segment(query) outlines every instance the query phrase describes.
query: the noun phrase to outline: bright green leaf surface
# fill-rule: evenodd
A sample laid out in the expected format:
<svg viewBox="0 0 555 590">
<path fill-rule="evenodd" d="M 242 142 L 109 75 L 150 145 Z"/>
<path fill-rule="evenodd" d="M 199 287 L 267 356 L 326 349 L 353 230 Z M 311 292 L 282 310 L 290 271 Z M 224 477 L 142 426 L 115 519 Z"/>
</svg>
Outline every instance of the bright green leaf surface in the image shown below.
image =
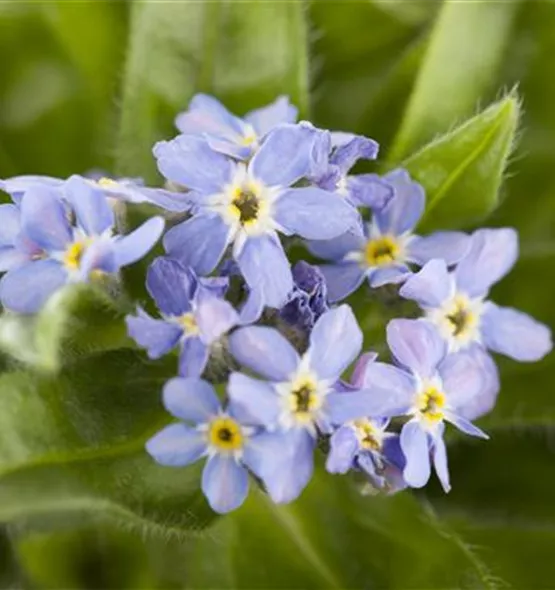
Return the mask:
<svg viewBox="0 0 555 590">
<path fill-rule="evenodd" d="M 398 162 L 439 133 L 451 128 L 453 124 L 471 114 L 479 102 L 489 97 L 489 91 L 495 87 L 495 76 L 509 40 L 513 18 L 517 10 L 518 2 L 481 2 L 465 3 L 448 1 L 444 2 L 435 22 L 422 64 L 403 118 L 402 124 L 388 158 L 390 162 Z"/>
<path fill-rule="evenodd" d="M 212 2 L 195 1 L 184 3 L 141 2 L 133 4 L 129 49 L 123 85 L 120 136 L 118 144 L 118 171 L 126 175 L 140 175 L 152 179 L 156 178 L 151 149 L 156 140 L 171 137 L 177 133 L 173 125 L 176 114 L 184 109 L 195 92 L 211 92 L 230 108 L 243 112 L 270 102 L 281 94 L 286 94 L 300 107 L 303 118 L 308 115 L 308 72 L 307 35 L 303 2 L 266 2 L 246 4 L 217 0 Z"/>
<path fill-rule="evenodd" d="M 415 179 L 423 185 L 427 196 L 426 212 L 421 225 L 425 228 L 444 229 L 467 226 L 483 217 L 495 207 L 505 168 L 512 149 L 519 118 L 519 103 L 516 96 L 510 95 L 450 132 L 431 143 L 402 163 Z"/>
</svg>

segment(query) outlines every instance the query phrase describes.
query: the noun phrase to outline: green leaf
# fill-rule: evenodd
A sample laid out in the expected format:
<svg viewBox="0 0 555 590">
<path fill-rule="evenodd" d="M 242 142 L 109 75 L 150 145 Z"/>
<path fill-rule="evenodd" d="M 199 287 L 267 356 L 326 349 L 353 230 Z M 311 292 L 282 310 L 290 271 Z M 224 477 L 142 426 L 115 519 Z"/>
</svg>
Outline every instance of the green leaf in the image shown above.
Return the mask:
<svg viewBox="0 0 555 590">
<path fill-rule="evenodd" d="M 389 162 L 398 162 L 436 135 L 452 127 L 454 123 L 471 114 L 479 101 L 489 96 L 489 91 L 495 87 L 496 75 L 509 40 L 514 16 L 519 2 L 487 2 L 465 3 L 445 1 L 437 17 L 423 62 L 408 104 L 401 127 L 388 158 Z"/>
<path fill-rule="evenodd" d="M 144 449 L 144 442 L 171 419 L 159 403 L 162 384 L 175 373 L 176 360 L 169 358 L 168 362 L 146 363 L 133 350 L 103 354 L 74 363 L 55 377 L 20 372 L 4 373 L 0 378 L 0 522 L 17 522 L 48 527 L 57 526 L 66 519 L 97 518 L 112 518 L 131 528 L 177 535 L 205 525 L 213 516 L 199 493 L 199 468 L 173 469 L 157 465 Z"/>
<path fill-rule="evenodd" d="M 154 141 L 177 134 L 172 122 L 178 112 L 184 110 L 193 94 L 200 91 L 212 93 L 230 108 L 241 112 L 261 106 L 286 93 L 299 108 L 303 117 L 308 115 L 308 76 L 307 35 L 303 2 L 270 2 L 243 4 L 217 0 L 212 2 L 179 2 L 175 3 L 145 2 L 133 4 L 130 41 L 123 87 L 120 133 L 118 145 L 118 171 L 125 175 L 141 175 L 151 180 L 156 178 L 154 161 L 151 152 Z"/>
<path fill-rule="evenodd" d="M 36 316 L 28 316 L 5 312 L 0 318 L 0 350 L 38 370 L 56 372 L 62 364 L 82 356 L 100 351 L 114 350 L 127 346 L 132 346 L 132 342 L 128 340 L 124 321 L 125 313 L 129 309 L 97 287 L 86 284 L 74 284 L 66 287 L 55 294 Z"/>
<path fill-rule="evenodd" d="M 468 226 L 488 214 L 496 206 L 505 168 L 511 152 L 517 129 L 520 107 L 516 95 L 511 94 L 452 131 L 429 144 L 401 164 L 424 187 L 427 197 L 427 208 L 419 229 L 448 229 Z"/>
</svg>

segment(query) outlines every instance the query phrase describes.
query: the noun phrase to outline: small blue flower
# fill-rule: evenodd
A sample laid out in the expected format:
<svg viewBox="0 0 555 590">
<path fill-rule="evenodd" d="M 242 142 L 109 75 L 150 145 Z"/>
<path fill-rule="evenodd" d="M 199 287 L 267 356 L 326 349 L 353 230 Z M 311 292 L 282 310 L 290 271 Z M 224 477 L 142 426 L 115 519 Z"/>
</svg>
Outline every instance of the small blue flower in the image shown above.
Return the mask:
<svg viewBox="0 0 555 590">
<path fill-rule="evenodd" d="M 297 234 L 309 239 L 328 239 L 342 234 L 357 223 L 358 215 L 356 209 L 334 194 L 315 187 L 289 188 L 310 173 L 314 165 L 313 155 L 320 143 L 329 141 L 327 135 L 308 125 L 282 125 L 270 132 L 261 147 L 248 164 L 238 163 L 212 150 L 205 140 L 194 136 L 182 135 L 169 142 L 159 142 L 154 149 L 160 171 L 167 178 L 191 189 L 196 194 L 197 204 L 192 218 L 170 229 L 163 240 L 167 254 L 203 275 L 210 273 L 221 260 L 227 247 L 233 244 L 232 253 L 248 286 L 256 290 L 266 305 L 278 308 L 284 303 L 293 286 L 290 265 L 279 240 L 278 231 L 287 235 Z"/>
<path fill-rule="evenodd" d="M 25 191 L 20 205 L 20 225 L 23 238 L 41 249 L 30 260 L 8 271 L 0 282 L 0 300 L 7 309 L 23 313 L 35 313 L 52 294 L 66 283 L 87 281 L 97 273 L 116 273 L 119 269 L 140 259 L 151 249 L 162 233 L 164 226 L 163 218 L 153 217 L 127 236 L 113 235 L 114 215 L 104 195 L 76 176 L 68 181 L 65 188 L 68 204 L 63 203 L 56 190 L 45 186 L 36 186 Z M 71 225 L 68 213 L 76 217 L 76 226 Z"/>
<path fill-rule="evenodd" d="M 224 411 L 212 386 L 204 380 L 190 378 L 174 378 L 164 386 L 163 401 L 167 410 L 181 421 L 164 428 L 146 443 L 147 452 L 161 465 L 175 467 L 185 467 L 207 456 L 202 476 L 202 490 L 213 510 L 219 513 L 227 513 L 239 507 L 244 501 L 248 493 L 248 472 L 242 463 L 248 464 L 248 452 L 260 462 L 272 461 L 272 455 L 265 456 L 258 429 L 236 415 L 233 402 Z"/>
<path fill-rule="evenodd" d="M 400 447 L 399 435 L 385 430 L 389 424 L 389 419 L 377 418 L 378 419 L 365 418 L 352 421 L 338 428 L 330 438 L 330 448 L 326 463 L 326 469 L 331 473 L 346 473 L 351 469 L 363 470 L 374 486 L 389 493 L 393 493 L 406 487 L 402 474 L 405 464 L 405 459 Z M 357 362 L 353 372 L 350 384 L 344 384 L 346 390 L 360 389 L 364 387 L 364 376 L 368 364 L 374 362 L 377 356 L 375 353 L 364 353 Z"/>
<path fill-rule="evenodd" d="M 333 263 L 321 267 L 327 283 L 330 302 L 339 301 L 357 289 L 366 278 L 373 289 L 388 284 L 401 283 L 411 275 L 409 264 L 423 265 L 431 259 L 441 257 L 449 264 L 454 264 L 464 256 L 469 246 L 469 237 L 462 232 L 438 232 L 426 237 L 417 236 L 413 231 L 424 211 L 425 197 L 422 187 L 411 179 L 405 170 L 398 169 L 384 176 L 384 180 L 391 186 L 394 195 L 383 209 L 374 211 L 372 222 L 332 240 L 319 242 L 310 242 L 309 247 L 314 254 Z"/>
<path fill-rule="evenodd" d="M 334 426 L 370 415 L 374 406 L 372 392 L 351 390 L 347 391 L 339 386 L 338 380 L 343 372 L 359 353 L 362 343 L 362 334 L 349 307 L 344 305 L 323 314 L 313 327 L 307 352 L 301 357 L 285 338 L 274 329 L 266 327 L 248 327 L 237 330 L 229 338 L 230 352 L 244 366 L 270 381 L 262 381 L 234 372 L 230 378 L 228 392 L 239 416 L 264 426 L 268 432 L 263 436 L 267 447 L 276 449 L 277 459 L 268 463 L 250 460 L 251 468 L 263 481 L 272 499 L 279 503 L 290 502 L 298 496 L 310 480 L 313 470 L 313 452 L 316 444 L 317 432 L 331 433 Z"/>
<path fill-rule="evenodd" d="M 426 320 L 434 324 L 452 352 L 478 345 L 520 361 L 530 362 L 539 360 L 552 350 L 551 332 L 548 327 L 536 321 L 526 314 L 511 308 L 498 306 L 487 299 L 489 289 L 510 271 L 518 256 L 518 235 L 512 228 L 480 229 L 473 234 L 470 249 L 454 270 L 449 272 L 444 260 L 431 260 L 416 274 L 407 281 L 400 291 L 400 296 L 417 301 L 425 313 Z"/>
<path fill-rule="evenodd" d="M 179 262 L 166 258 L 157 258 L 148 269 L 147 278 L 147 288 L 162 314 L 162 319 L 155 319 L 139 308 L 137 316 L 128 316 L 126 320 L 129 334 L 138 344 L 146 349 L 149 357 L 153 359 L 160 358 L 178 345 L 180 349 L 179 364 L 179 375 L 186 377 L 197 377 L 201 375 L 209 359 L 211 347 L 238 322 L 238 315 L 230 304 L 223 299 L 225 288 L 220 279 L 205 279 L 201 283 L 191 270 L 183 268 Z"/>
<path fill-rule="evenodd" d="M 293 291 L 289 294 L 287 303 L 281 308 L 279 315 L 284 321 L 305 331 L 310 331 L 320 316 L 329 309 L 327 302 L 327 291 L 324 278 L 318 267 L 309 264 L 304 261 L 299 261 L 292 270 L 294 285 Z"/>
<path fill-rule="evenodd" d="M 492 407 L 499 388 L 497 370 L 490 356 L 478 348 L 446 356 L 446 345 L 433 326 L 423 320 L 409 320 L 397 319 L 390 322 L 387 328 L 387 339 L 389 347 L 399 367 L 378 362 L 370 363 L 366 366 L 362 380 L 363 387 L 372 390 L 377 411 L 371 415 L 386 418 L 395 416 L 408 415 L 411 419 L 401 428 L 400 443 L 406 462 L 403 472 L 403 478 L 411 487 L 423 487 L 429 479 L 431 471 L 431 457 L 437 474 L 446 493 L 450 488 L 446 451 L 443 437 L 445 422 L 449 422 L 467 434 L 482 438 L 489 438 L 468 420 L 479 416 Z"/>
<path fill-rule="evenodd" d="M 385 181 L 375 174 L 349 175 L 349 171 L 359 159 L 374 160 L 378 156 L 379 145 L 373 140 L 362 136 L 336 132 L 331 134 L 332 140 L 332 152 L 312 178 L 313 182 L 321 188 L 335 192 L 346 199 L 354 205 L 380 209 L 384 207 L 393 195 L 393 190 Z"/>
<path fill-rule="evenodd" d="M 149 203 L 170 211 L 181 212 L 187 210 L 190 206 L 181 193 L 175 193 L 165 190 L 146 187 L 141 179 L 135 178 L 125 178 L 115 179 L 96 173 L 89 176 L 83 176 L 75 175 L 67 180 L 46 176 L 40 176 L 26 175 L 0 180 L 0 189 L 9 194 L 14 202 L 19 205 L 23 196 L 27 190 L 34 188 L 50 188 L 53 195 L 55 190 L 61 199 L 68 200 L 67 190 L 72 191 L 72 178 L 78 178 L 92 187 L 102 191 L 110 199 L 132 203 Z M 69 189 L 65 189 L 69 184 Z"/>
<path fill-rule="evenodd" d="M 191 100 L 188 111 L 179 114 L 176 119 L 176 126 L 182 134 L 204 137 L 213 150 L 238 159 L 245 160 L 249 159 L 258 148 L 265 137 L 272 129 L 281 124 L 296 122 L 298 112 L 296 108 L 289 103 L 289 99 L 284 96 L 279 97 L 272 103 L 264 107 L 251 111 L 242 119 L 230 113 L 216 98 L 203 94 L 197 94 Z"/>
</svg>

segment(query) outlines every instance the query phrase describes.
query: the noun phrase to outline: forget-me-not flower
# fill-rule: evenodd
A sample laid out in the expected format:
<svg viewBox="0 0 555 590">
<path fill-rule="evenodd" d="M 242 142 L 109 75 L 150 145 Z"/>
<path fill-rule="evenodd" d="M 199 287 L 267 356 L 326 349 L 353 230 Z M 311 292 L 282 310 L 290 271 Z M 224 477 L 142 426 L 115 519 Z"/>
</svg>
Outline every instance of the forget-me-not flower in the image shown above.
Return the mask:
<svg viewBox="0 0 555 590">
<path fill-rule="evenodd" d="M 433 326 L 422 320 L 395 319 L 389 323 L 387 329 L 387 343 L 399 367 L 378 362 L 370 363 L 365 368 L 362 384 L 365 388 L 372 390 L 377 404 L 382 404 L 378 415 L 384 418 L 406 415 L 411 419 L 401 428 L 400 443 L 406 462 L 403 472 L 403 478 L 411 487 L 423 487 L 430 477 L 432 463 L 445 491 L 450 489 L 446 450 L 443 436 L 446 422 L 451 423 L 466 434 L 483 438 L 488 437 L 469 421 L 491 407 L 499 388 L 496 368 L 490 356 L 479 348 L 448 355 L 446 345 Z"/>
<path fill-rule="evenodd" d="M 230 353 L 242 364 L 269 381 L 254 379 L 241 373 L 233 373 L 230 378 L 228 393 L 239 415 L 263 425 L 268 432 L 258 442 L 276 455 L 276 459 L 266 464 L 251 460 L 251 467 L 263 481 L 272 499 L 279 503 L 292 501 L 298 496 L 310 480 L 313 470 L 313 455 L 318 432 L 330 433 L 334 426 L 370 415 L 375 408 L 372 392 L 352 390 L 347 392 L 337 384 L 341 375 L 358 354 L 362 345 L 362 335 L 350 307 L 344 305 L 323 314 L 312 329 L 308 351 L 301 357 L 286 339 L 275 329 L 258 326 L 241 328 L 229 336 Z"/>
<path fill-rule="evenodd" d="M 432 260 L 406 282 L 400 290 L 401 296 L 417 301 L 425 313 L 425 319 L 434 324 L 447 343 L 450 351 L 457 351 L 476 344 L 520 361 L 538 361 L 552 349 L 551 333 L 548 327 L 538 322 L 526 314 L 512 308 L 499 306 L 487 299 L 489 289 L 510 271 L 518 256 L 518 237 L 516 231 L 510 228 L 477 230 L 472 236 L 471 246 L 467 254 L 453 271 L 449 271 L 444 260 Z"/>
<path fill-rule="evenodd" d="M 154 149 L 160 171 L 166 178 L 189 188 L 196 193 L 197 204 L 192 218 L 170 229 L 164 237 L 164 245 L 167 253 L 202 275 L 210 273 L 221 260 L 227 247 L 233 245 L 232 253 L 248 286 L 257 290 L 267 306 L 280 308 L 293 286 L 290 265 L 279 239 L 278 232 L 288 235 L 296 234 L 309 239 L 328 239 L 342 234 L 358 222 L 357 210 L 335 194 L 316 187 L 289 188 L 308 175 L 313 167 L 313 153 L 319 149 L 319 144 L 330 140 L 325 134 L 308 125 L 282 125 L 271 131 L 248 165 L 236 162 L 212 150 L 205 140 L 195 136 L 181 135 L 171 141 L 158 143 Z"/>
<path fill-rule="evenodd" d="M 334 262 L 321 267 L 327 282 L 330 301 L 338 301 L 355 291 L 366 278 L 372 288 L 391 283 L 400 283 L 411 275 L 409 264 L 423 265 L 431 259 L 441 257 L 449 264 L 454 264 L 463 257 L 469 246 L 469 237 L 462 232 L 437 232 L 425 238 L 412 233 L 424 211 L 425 195 L 422 186 L 411 180 L 406 170 L 398 169 L 382 177 L 393 189 L 393 196 L 383 209 L 374 211 L 372 221 L 359 227 L 357 231 L 348 232 L 336 239 L 319 242 L 310 242 L 309 247 L 315 255 Z"/>
<path fill-rule="evenodd" d="M 16 312 L 27 313 L 36 312 L 52 293 L 67 283 L 88 281 L 94 273 L 116 273 L 121 267 L 132 263 L 143 257 L 153 246 L 163 232 L 164 222 L 161 217 L 153 217 L 127 236 L 113 235 L 114 214 L 103 193 L 76 176 L 66 184 L 66 192 L 69 206 L 63 203 L 55 189 L 37 186 L 26 191 L 21 199 L 20 212 L 20 225 L 23 236 L 40 249 L 30 260 L 8 271 L 0 282 L 0 300 L 5 307 Z M 76 225 L 72 225 L 70 217 L 75 215 Z"/>
<path fill-rule="evenodd" d="M 191 269 L 186 269 L 177 261 L 162 257 L 156 259 L 149 268 L 147 274 L 147 288 L 162 314 L 162 319 L 153 318 L 140 308 L 137 316 L 128 316 L 126 320 L 129 334 L 138 344 L 146 349 L 149 357 L 153 359 L 160 358 L 179 345 L 179 375 L 186 377 L 196 377 L 201 375 L 209 359 L 211 347 L 228 331 L 239 322 L 238 315 L 230 303 L 224 300 L 221 285 L 215 287 L 199 281 Z"/>
<path fill-rule="evenodd" d="M 243 464 L 246 460 L 246 452 L 250 450 L 260 463 L 266 460 L 259 456 L 258 448 L 251 449 L 258 444 L 258 429 L 237 416 L 233 402 L 223 409 L 212 386 L 204 380 L 192 378 L 174 378 L 165 385 L 163 393 L 163 401 L 167 410 L 182 422 L 169 425 L 146 442 L 146 450 L 159 464 L 174 467 L 183 467 L 191 464 L 206 456 L 207 460 L 202 475 L 201 488 L 211 507 L 218 513 L 226 513 L 239 507 L 244 501 L 248 493 L 248 473 Z"/>
<path fill-rule="evenodd" d="M 297 119 L 298 112 L 286 96 L 280 96 L 272 103 L 264 107 L 251 111 L 242 119 L 232 114 L 216 98 L 203 94 L 197 94 L 191 100 L 187 111 L 179 114 L 176 119 L 176 125 L 180 132 L 187 135 L 195 135 L 204 137 L 213 150 L 241 160 L 249 159 L 260 145 L 265 136 L 275 127 L 284 123 L 294 123 Z"/>
</svg>

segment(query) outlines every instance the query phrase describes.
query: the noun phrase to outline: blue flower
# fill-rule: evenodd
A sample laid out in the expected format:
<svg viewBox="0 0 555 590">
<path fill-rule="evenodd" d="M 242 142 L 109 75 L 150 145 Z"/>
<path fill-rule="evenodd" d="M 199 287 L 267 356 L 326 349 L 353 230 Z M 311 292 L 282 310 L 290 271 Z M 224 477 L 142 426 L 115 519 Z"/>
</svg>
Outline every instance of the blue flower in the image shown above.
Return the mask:
<svg viewBox="0 0 555 590">
<path fill-rule="evenodd" d="M 126 320 L 129 334 L 138 344 L 146 349 L 149 357 L 153 359 L 160 358 L 178 345 L 180 349 L 179 364 L 179 374 L 185 377 L 197 377 L 201 375 L 207 364 L 212 346 L 230 329 L 238 323 L 238 316 L 232 306 L 222 298 L 225 292 L 225 286 L 213 279 L 206 279 L 201 283 L 192 271 L 184 268 L 176 261 L 165 258 L 157 258 L 148 269 L 147 278 L 147 288 L 162 314 L 162 319 L 155 319 L 139 308 L 137 316 L 128 316 Z"/>
<path fill-rule="evenodd" d="M 518 235 L 512 228 L 480 229 L 473 234 L 470 248 L 467 255 L 460 261 L 455 270 L 449 272 L 444 260 L 432 260 L 406 282 L 399 292 L 401 296 L 417 301 L 424 311 L 426 320 L 435 325 L 451 351 L 463 350 L 474 345 L 478 345 L 520 361 L 537 361 L 553 350 L 550 329 L 527 315 L 512 308 L 499 306 L 487 299 L 489 289 L 510 271 L 518 256 Z"/>
<path fill-rule="evenodd" d="M 335 192 L 345 198 L 355 206 L 363 206 L 381 210 L 393 196 L 393 190 L 385 181 L 375 174 L 349 175 L 349 171 L 359 159 L 374 160 L 378 156 L 379 145 L 373 140 L 362 136 L 336 132 L 331 134 L 332 140 L 332 149 L 331 153 L 312 179 L 315 184 L 321 188 Z"/>
<path fill-rule="evenodd" d="M 100 190 L 108 197 L 117 201 L 122 201 L 132 203 L 149 203 L 173 212 L 182 212 L 188 209 L 190 205 L 181 193 L 176 193 L 161 189 L 145 187 L 142 180 L 137 178 L 126 178 L 114 179 L 98 173 L 87 177 L 75 175 L 67 180 L 46 176 L 24 175 L 0 180 L 0 189 L 9 194 L 14 202 L 19 205 L 25 192 L 32 188 L 48 188 L 53 189 L 51 195 L 56 191 L 61 199 L 68 200 L 67 190 L 71 191 L 72 179 L 77 177 L 92 187 Z M 66 189 L 67 183 L 69 183 L 69 189 Z"/>
<path fill-rule="evenodd" d="M 127 236 L 113 235 L 114 215 L 104 195 L 76 176 L 68 182 L 65 188 L 69 206 L 63 203 L 55 189 L 39 185 L 26 190 L 21 200 L 20 215 L 21 232 L 23 237 L 41 249 L 30 260 L 8 271 L 0 282 L 0 300 L 7 309 L 23 313 L 35 313 L 52 294 L 68 282 L 87 281 L 97 273 L 116 273 L 121 267 L 132 263 L 141 258 L 151 249 L 162 233 L 164 226 L 163 218 L 153 217 Z M 76 216 L 76 227 L 70 223 L 69 213 Z"/>
<path fill-rule="evenodd" d="M 226 410 L 222 408 L 212 386 L 204 380 L 190 378 L 174 378 L 166 384 L 163 393 L 163 401 L 167 411 L 182 421 L 164 428 L 146 443 L 146 450 L 159 464 L 174 467 L 183 467 L 191 464 L 202 458 L 208 457 L 203 471 L 201 487 L 212 509 L 219 513 L 227 513 L 239 507 L 244 501 L 248 493 L 248 473 L 243 464 L 249 451 L 259 462 L 272 461 L 272 456 L 265 457 L 258 447 L 259 436 L 258 429 L 237 416 L 233 403 L 229 404 Z"/>
<path fill-rule="evenodd" d="M 366 418 L 352 421 L 338 428 L 330 438 L 330 448 L 326 463 L 326 469 L 331 473 L 346 473 L 351 469 L 361 470 L 367 475 L 373 486 L 391 493 L 398 491 L 406 487 L 402 474 L 405 464 L 405 459 L 400 447 L 399 435 L 385 430 L 389 424 L 389 419 L 377 418 L 378 419 Z M 375 353 L 365 353 L 358 360 L 354 369 L 350 384 L 343 384 L 346 390 L 361 389 L 364 385 L 364 375 L 368 364 L 374 362 L 377 356 Z"/>
<path fill-rule="evenodd" d="M 231 114 L 216 98 L 203 94 L 197 94 L 191 100 L 188 111 L 179 114 L 176 119 L 176 125 L 180 132 L 184 134 L 204 137 L 213 150 L 241 160 L 249 159 L 258 148 L 261 142 L 270 131 L 277 126 L 284 123 L 294 123 L 297 119 L 298 110 L 289 103 L 289 99 L 284 96 L 279 97 L 272 103 L 264 107 L 251 111 L 242 119 Z"/>
<path fill-rule="evenodd" d="M 424 212 L 425 196 L 422 187 L 411 179 L 405 170 L 398 169 L 384 176 L 384 180 L 392 187 L 394 195 L 384 208 L 374 212 L 372 221 L 333 240 L 309 243 L 309 248 L 315 255 L 334 262 L 321 267 L 327 283 L 330 302 L 339 301 L 357 289 L 366 278 L 373 289 L 388 284 L 401 283 L 411 275 L 409 264 L 423 265 L 431 259 L 441 257 L 449 264 L 454 264 L 463 257 L 469 246 L 469 237 L 462 232 L 438 232 L 426 237 L 415 235 L 413 230 Z"/>
<path fill-rule="evenodd" d="M 247 165 L 233 161 L 221 154 L 214 152 L 204 139 L 193 136 L 182 135 L 169 142 L 159 142 L 154 149 L 160 171 L 166 178 L 189 188 L 196 193 L 197 201 L 193 217 L 169 230 L 164 239 L 166 253 L 202 275 L 210 273 L 221 260 L 227 247 L 233 243 L 232 253 L 248 286 L 257 291 L 266 305 L 278 308 L 284 303 L 293 286 L 290 266 L 279 240 L 278 231 L 288 235 L 297 234 L 309 239 L 328 239 L 341 234 L 357 223 L 358 215 L 356 209 L 334 194 L 315 187 L 288 188 L 309 174 L 313 167 L 313 154 L 321 143 L 329 140 L 325 134 L 308 125 L 283 125 L 270 132 L 261 147 Z"/>
<path fill-rule="evenodd" d="M 300 260 L 292 269 L 293 273 L 294 287 L 286 303 L 279 312 L 279 317 L 289 324 L 305 331 L 310 331 L 319 317 L 329 309 L 327 302 L 327 291 L 325 281 L 322 274 L 318 268 Z"/>
<path fill-rule="evenodd" d="M 346 391 L 337 383 L 343 372 L 359 353 L 362 343 L 362 335 L 350 308 L 344 305 L 323 314 L 316 323 L 310 337 L 310 346 L 302 358 L 285 338 L 274 329 L 260 326 L 242 328 L 232 333 L 229 339 L 230 352 L 244 366 L 270 381 L 261 381 L 235 372 L 230 377 L 228 393 L 238 415 L 249 421 L 263 425 L 267 430 L 262 439 L 267 449 L 275 449 L 276 459 L 268 463 L 251 459 L 249 463 L 254 472 L 262 479 L 272 499 L 279 503 L 292 501 L 298 496 L 310 480 L 313 470 L 313 455 L 318 431 L 330 434 L 334 426 L 373 414 L 374 405 L 372 393 L 361 391 Z"/>
<path fill-rule="evenodd" d="M 450 487 L 445 445 L 443 439 L 445 422 L 449 422 L 465 433 L 477 437 L 488 438 L 483 432 L 469 421 L 481 415 L 492 407 L 499 388 L 497 370 L 490 356 L 479 348 L 448 355 L 445 344 L 433 326 L 421 320 L 409 320 L 397 319 L 390 322 L 387 328 L 387 340 L 393 356 L 400 366 L 394 366 L 378 362 L 370 363 L 366 366 L 362 380 L 362 387 L 372 390 L 377 408 L 375 416 L 388 417 L 406 415 L 411 417 L 401 430 L 400 443 L 406 462 L 403 472 L 403 478 L 411 487 L 421 487 L 426 484 L 430 476 L 432 462 L 445 491 L 449 491 Z"/>
</svg>

